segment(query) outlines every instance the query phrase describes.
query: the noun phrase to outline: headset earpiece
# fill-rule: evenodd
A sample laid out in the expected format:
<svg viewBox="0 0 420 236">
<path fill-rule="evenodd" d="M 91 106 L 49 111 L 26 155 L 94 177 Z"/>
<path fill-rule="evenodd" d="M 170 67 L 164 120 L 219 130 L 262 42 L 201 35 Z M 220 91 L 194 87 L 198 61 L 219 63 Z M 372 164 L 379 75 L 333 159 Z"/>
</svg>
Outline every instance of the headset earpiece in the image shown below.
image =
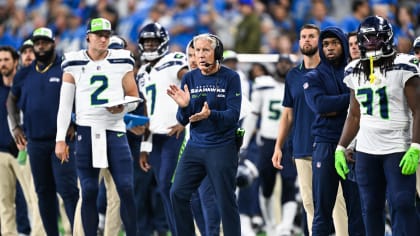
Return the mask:
<svg viewBox="0 0 420 236">
<path fill-rule="evenodd" d="M 223 44 L 219 37 L 215 35 L 209 33 L 210 37 L 214 38 L 216 42 L 216 46 L 214 52 L 216 62 L 217 61 L 221 63 L 221 62 L 223 59 L 223 50 L 224 52 Z"/>
</svg>

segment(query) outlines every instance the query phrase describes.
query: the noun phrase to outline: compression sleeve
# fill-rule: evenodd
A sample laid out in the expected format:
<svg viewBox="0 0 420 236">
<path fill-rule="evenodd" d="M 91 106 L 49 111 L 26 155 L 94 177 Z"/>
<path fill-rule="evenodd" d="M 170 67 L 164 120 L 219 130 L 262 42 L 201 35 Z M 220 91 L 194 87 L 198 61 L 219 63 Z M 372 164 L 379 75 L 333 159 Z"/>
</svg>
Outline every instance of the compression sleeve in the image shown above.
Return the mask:
<svg viewBox="0 0 420 236">
<path fill-rule="evenodd" d="M 58 113 L 57 118 L 57 128 L 56 141 L 64 141 L 66 136 L 67 130 L 69 126 L 71 118 L 71 115 L 73 104 L 75 93 L 75 84 L 66 82 L 63 82 L 60 93 L 60 100 Z"/>
</svg>

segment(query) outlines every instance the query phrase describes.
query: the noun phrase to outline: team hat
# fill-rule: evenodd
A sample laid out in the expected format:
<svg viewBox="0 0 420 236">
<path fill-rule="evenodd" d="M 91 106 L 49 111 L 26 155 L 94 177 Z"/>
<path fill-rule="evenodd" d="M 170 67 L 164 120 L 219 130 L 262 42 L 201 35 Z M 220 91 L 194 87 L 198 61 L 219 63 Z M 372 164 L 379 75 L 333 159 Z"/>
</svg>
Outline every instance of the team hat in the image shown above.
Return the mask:
<svg viewBox="0 0 420 236">
<path fill-rule="evenodd" d="M 87 33 L 94 33 L 100 31 L 107 31 L 111 32 L 111 24 L 109 20 L 102 18 L 95 18 L 91 20 L 88 22 Z"/>
<path fill-rule="evenodd" d="M 31 40 L 34 42 L 39 39 L 45 39 L 54 42 L 54 36 L 52 30 L 48 28 L 42 27 L 40 28 L 38 28 L 33 32 Z"/>
<path fill-rule="evenodd" d="M 420 36 L 416 38 L 413 44 L 413 48 L 420 48 Z"/>
<path fill-rule="evenodd" d="M 25 40 L 19 49 L 20 54 L 21 53 L 27 48 L 33 48 L 33 44 L 32 40 L 28 39 L 29 40 Z"/>
</svg>

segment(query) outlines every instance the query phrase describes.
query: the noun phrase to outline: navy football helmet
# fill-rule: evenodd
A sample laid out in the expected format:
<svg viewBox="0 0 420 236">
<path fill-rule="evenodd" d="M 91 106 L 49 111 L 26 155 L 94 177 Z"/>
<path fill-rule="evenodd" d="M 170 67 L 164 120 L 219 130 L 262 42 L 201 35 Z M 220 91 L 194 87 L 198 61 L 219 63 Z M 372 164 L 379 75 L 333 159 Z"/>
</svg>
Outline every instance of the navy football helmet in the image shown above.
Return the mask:
<svg viewBox="0 0 420 236">
<path fill-rule="evenodd" d="M 121 37 L 117 35 L 112 35 L 110 38 L 108 48 L 111 49 L 125 49 L 127 46 L 127 42 Z"/>
<path fill-rule="evenodd" d="M 420 48 L 420 36 L 419 36 L 414 40 L 413 45 L 413 49 Z"/>
<path fill-rule="evenodd" d="M 259 172 L 256 166 L 250 161 L 246 159 L 242 159 L 239 163 L 237 171 L 236 178 L 237 187 L 242 188 L 250 186 L 259 175 Z"/>
<path fill-rule="evenodd" d="M 393 47 L 394 45 L 394 36 L 392 28 L 388 20 L 378 16 L 370 16 L 365 18 L 359 26 L 357 33 L 357 38 L 359 47 L 361 54 L 361 60 L 368 60 L 372 56 L 374 60 L 376 60 L 382 57 L 388 57 L 394 55 L 396 52 Z"/>
<path fill-rule="evenodd" d="M 150 23 L 143 27 L 139 33 L 138 40 L 138 44 L 139 50 L 141 57 L 148 61 L 152 61 L 157 59 L 163 56 L 168 52 L 169 48 L 169 39 L 170 39 L 168 31 L 164 27 L 158 23 Z M 152 51 L 146 50 L 144 43 L 145 39 L 155 39 L 159 40 L 159 45 Z"/>
</svg>

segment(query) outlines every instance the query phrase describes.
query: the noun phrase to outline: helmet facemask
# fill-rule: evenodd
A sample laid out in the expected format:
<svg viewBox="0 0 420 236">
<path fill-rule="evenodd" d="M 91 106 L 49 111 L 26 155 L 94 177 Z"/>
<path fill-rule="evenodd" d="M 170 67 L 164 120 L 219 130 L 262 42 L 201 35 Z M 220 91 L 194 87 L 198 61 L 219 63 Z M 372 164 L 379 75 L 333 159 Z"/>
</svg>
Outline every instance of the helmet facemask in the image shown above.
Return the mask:
<svg viewBox="0 0 420 236">
<path fill-rule="evenodd" d="M 372 56 L 373 60 L 377 60 L 383 57 L 389 57 L 395 54 L 395 50 L 393 48 L 393 34 L 392 29 L 388 22 L 382 18 L 377 16 L 367 18 L 359 27 L 357 35 L 358 43 L 361 54 L 361 60 L 369 60 Z"/>
<path fill-rule="evenodd" d="M 139 35 L 138 43 L 139 51 L 141 55 L 141 58 L 147 61 L 153 61 L 162 57 L 168 52 L 169 48 L 169 36 L 167 31 L 162 26 L 157 23 L 153 23 L 144 27 L 141 31 Z M 158 39 L 159 43 L 156 48 L 152 51 L 146 50 L 144 43 L 146 39 Z"/>
</svg>

